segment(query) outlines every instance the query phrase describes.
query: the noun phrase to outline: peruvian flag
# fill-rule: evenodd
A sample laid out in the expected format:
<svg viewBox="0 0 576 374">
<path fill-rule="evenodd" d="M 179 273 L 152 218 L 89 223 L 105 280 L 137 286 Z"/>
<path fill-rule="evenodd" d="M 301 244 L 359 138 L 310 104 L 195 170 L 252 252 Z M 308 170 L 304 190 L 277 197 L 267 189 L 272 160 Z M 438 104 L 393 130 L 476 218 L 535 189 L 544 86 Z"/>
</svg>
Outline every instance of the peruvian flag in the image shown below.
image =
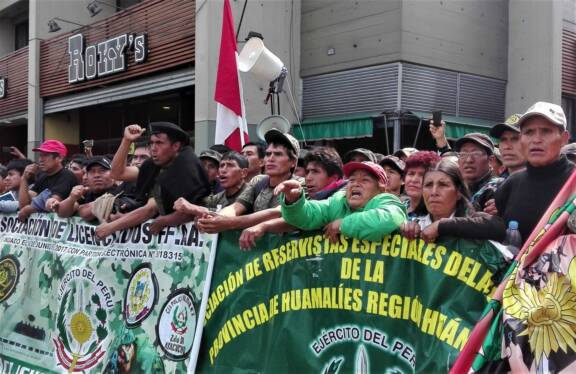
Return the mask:
<svg viewBox="0 0 576 374">
<path fill-rule="evenodd" d="M 234 26 L 229 0 L 224 0 L 224 8 L 221 41 L 215 96 L 215 100 L 217 104 L 216 129 L 215 144 L 224 144 L 230 148 L 237 151 L 241 151 L 242 146 L 249 141 L 248 137 L 241 83 L 237 66 L 237 60 L 238 56 Z"/>
</svg>

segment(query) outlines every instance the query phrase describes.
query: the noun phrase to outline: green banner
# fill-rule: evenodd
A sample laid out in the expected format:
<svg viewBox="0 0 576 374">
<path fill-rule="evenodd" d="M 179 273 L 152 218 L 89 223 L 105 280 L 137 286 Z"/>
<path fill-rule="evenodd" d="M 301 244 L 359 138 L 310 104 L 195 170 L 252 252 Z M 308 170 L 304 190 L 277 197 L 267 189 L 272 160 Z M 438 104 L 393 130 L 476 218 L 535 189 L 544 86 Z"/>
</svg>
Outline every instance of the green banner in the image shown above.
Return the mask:
<svg viewBox="0 0 576 374">
<path fill-rule="evenodd" d="M 289 373 L 377 373 L 446 372 L 466 342 L 471 330 L 505 271 L 506 263 L 499 250 L 489 242 L 451 239 L 436 243 L 407 239 L 398 234 L 389 235 L 381 242 L 371 242 L 342 237 L 338 244 L 331 244 L 318 231 L 283 236 L 269 235 L 259 241 L 258 249 L 242 253 L 238 248 L 239 232 L 229 232 L 220 235 L 206 317 L 198 370 L 204 373 L 244 372 Z"/>
<path fill-rule="evenodd" d="M 201 325 L 207 300 L 206 295 L 214 256 L 215 236 L 200 235 L 192 224 L 166 229 L 156 236 L 150 233 L 150 221 L 101 240 L 95 236 L 95 227 L 77 218 L 62 220 L 51 214 L 35 214 L 22 225 L 15 216 L 0 216 L 0 373 L 73 372 L 96 373 L 181 373 L 194 370 L 202 330 Z"/>
</svg>

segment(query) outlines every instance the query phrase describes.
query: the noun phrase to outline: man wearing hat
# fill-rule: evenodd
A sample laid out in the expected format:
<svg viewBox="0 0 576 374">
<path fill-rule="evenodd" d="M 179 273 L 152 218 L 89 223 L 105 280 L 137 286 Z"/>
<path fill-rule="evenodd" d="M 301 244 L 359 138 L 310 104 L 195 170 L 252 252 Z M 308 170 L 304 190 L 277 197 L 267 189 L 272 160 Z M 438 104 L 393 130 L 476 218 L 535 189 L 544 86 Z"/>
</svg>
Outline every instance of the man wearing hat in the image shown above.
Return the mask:
<svg viewBox="0 0 576 374">
<path fill-rule="evenodd" d="M 369 161 L 377 164 L 377 159 L 375 154 L 370 150 L 363 148 L 357 148 L 347 152 L 344 157 L 344 162 L 347 163 L 353 161 L 358 162 Z"/>
<path fill-rule="evenodd" d="M 558 105 L 546 102 L 537 102 L 524 113 L 519 120 L 518 125 L 520 129 L 520 143 L 527 162 L 526 169 L 511 175 L 498 190 L 495 197 L 497 210 L 502 218 L 507 222 L 514 220 L 518 222 L 522 240 L 526 240 L 552 201 L 573 171 L 575 166 L 561 152 L 562 147 L 568 142 L 569 134 L 566 129 L 566 119 L 563 109 Z"/>
<path fill-rule="evenodd" d="M 471 202 L 475 207 L 479 211 L 483 210 L 487 201 L 493 198 L 495 191 L 499 184 L 499 180 L 493 176 L 490 166 L 494 158 L 494 145 L 491 139 L 488 135 L 480 133 L 469 133 L 456 140 L 455 145 L 455 149 L 458 154 L 458 160 L 459 168 L 471 194 Z"/>
<path fill-rule="evenodd" d="M 38 212 L 53 211 L 55 204 L 67 198 L 73 187 L 77 184 L 77 180 L 73 173 L 63 167 L 62 162 L 67 154 L 67 149 L 65 145 L 57 140 L 47 140 L 38 147 L 32 150 L 39 153 L 39 163 L 26 166 L 21 182 L 18 196 L 20 209 L 19 214 L 20 221 L 25 222 L 31 213 Z M 32 188 L 29 189 L 29 184 L 33 176 L 37 173 L 38 169 L 41 169 Z"/>
<path fill-rule="evenodd" d="M 218 181 L 218 172 L 220 163 L 223 155 L 216 151 L 211 149 L 208 149 L 201 152 L 199 158 L 202 163 L 208 179 L 210 185 L 211 195 L 222 191 Z"/>
<path fill-rule="evenodd" d="M 258 176 L 252 179 L 246 188 L 237 199 L 235 203 L 225 208 L 218 214 L 212 213 L 198 220 L 198 228 L 204 232 L 212 233 L 235 229 L 243 229 L 267 220 L 280 217 L 280 212 L 278 208 L 279 202 L 278 197 L 274 195 L 274 188 L 284 181 L 292 179 L 303 185 L 303 179 L 292 174 L 296 166 L 300 149 L 298 141 L 291 135 L 272 128 L 264 135 L 267 143 L 265 162 L 265 175 Z"/>
<path fill-rule="evenodd" d="M 90 221 L 96 218 L 92 211 L 93 202 L 98 198 L 106 193 L 117 194 L 118 189 L 115 185 L 115 181 L 111 178 L 111 163 L 109 159 L 104 156 L 94 156 L 87 161 L 85 165 L 87 178 L 87 186 L 78 185 L 73 188 L 69 196 L 55 207 L 60 217 L 66 218 L 71 216 L 77 211 L 84 220 Z"/>
<path fill-rule="evenodd" d="M 393 194 L 400 197 L 402 187 L 404 183 L 403 181 L 405 166 L 405 162 L 399 158 L 395 156 L 385 156 L 379 163 L 383 168 L 387 176 L 388 184 L 386 188 L 386 192 Z"/>
<path fill-rule="evenodd" d="M 526 161 L 521 149 L 520 138 L 520 128 L 518 125 L 521 114 L 513 114 L 507 118 L 505 122 L 495 125 L 490 131 L 490 136 L 499 140 L 499 144 L 498 146 L 502 163 L 506 168 L 506 172 L 500 176 L 505 178 L 512 174 L 522 170 L 525 168 Z"/>
<path fill-rule="evenodd" d="M 407 220 L 406 209 L 398 197 L 384 192 L 388 182 L 387 177 L 382 167 L 372 162 L 350 162 L 344 165 L 344 174 L 349 180 L 345 191 L 338 192 L 326 200 L 316 201 L 305 199 L 301 185 L 294 181 L 285 181 L 276 187 L 275 194 L 281 194 L 282 216 L 286 222 L 303 230 L 315 230 L 323 227 L 325 234 L 333 244 L 338 241 L 340 234 L 362 240 L 381 241 L 384 236 L 398 229 L 402 223 Z"/>
<path fill-rule="evenodd" d="M 96 231 L 97 237 L 104 238 L 116 231 L 135 226 L 159 214 L 160 216 L 150 225 L 150 230 L 154 235 L 167 226 L 179 225 L 187 221 L 187 216 L 173 210 L 174 203 L 178 198 L 182 197 L 194 204 L 199 204 L 211 192 L 205 171 L 189 144 L 190 140 L 188 134 L 177 125 L 167 122 L 152 122 L 150 126 L 150 144 L 151 158 L 143 163 L 139 169 L 134 167 L 126 167 L 126 160 L 132 143 L 138 139 L 146 130 L 137 125 L 130 125 L 125 129 L 124 136 L 112 162 L 112 177 L 117 180 L 130 181 L 137 180 L 137 200 L 143 205 L 127 214 L 112 222 L 100 224 Z"/>
</svg>

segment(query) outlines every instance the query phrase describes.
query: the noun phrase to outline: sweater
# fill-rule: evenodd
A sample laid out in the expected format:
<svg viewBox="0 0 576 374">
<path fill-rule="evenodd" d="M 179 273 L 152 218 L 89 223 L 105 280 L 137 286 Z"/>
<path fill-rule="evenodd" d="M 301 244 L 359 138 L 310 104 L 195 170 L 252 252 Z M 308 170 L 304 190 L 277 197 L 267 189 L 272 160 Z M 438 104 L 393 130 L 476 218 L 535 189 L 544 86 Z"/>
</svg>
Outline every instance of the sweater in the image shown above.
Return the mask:
<svg viewBox="0 0 576 374">
<path fill-rule="evenodd" d="M 523 241 L 527 240 L 540 219 L 573 171 L 574 166 L 563 154 L 560 159 L 549 165 L 539 167 L 535 167 L 528 164 L 526 170 L 512 174 L 501 186 L 497 191 L 495 197 L 497 210 L 506 223 L 512 220 L 519 222 L 519 230 Z"/>
<path fill-rule="evenodd" d="M 363 240 L 380 241 L 388 234 L 398 229 L 401 224 L 406 221 L 406 209 L 397 196 L 386 193 L 381 193 L 370 199 L 363 208 L 352 211 L 346 199 L 345 191 L 339 191 L 326 200 L 306 200 L 303 195 L 293 204 L 287 206 L 284 195 L 280 196 L 282 216 L 286 222 L 303 230 L 313 230 L 321 228 L 336 220 L 341 219 L 340 232 L 345 236 Z"/>
</svg>

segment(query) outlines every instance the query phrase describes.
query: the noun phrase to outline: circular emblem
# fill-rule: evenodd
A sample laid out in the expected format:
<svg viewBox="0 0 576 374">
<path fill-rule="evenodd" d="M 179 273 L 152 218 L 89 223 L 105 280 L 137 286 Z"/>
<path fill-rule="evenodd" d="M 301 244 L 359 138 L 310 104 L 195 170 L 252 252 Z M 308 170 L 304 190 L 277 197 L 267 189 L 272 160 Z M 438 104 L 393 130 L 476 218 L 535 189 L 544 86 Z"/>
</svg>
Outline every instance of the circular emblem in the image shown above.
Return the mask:
<svg viewBox="0 0 576 374">
<path fill-rule="evenodd" d="M 158 293 L 158 285 L 156 277 L 153 272 L 149 263 L 145 263 L 137 267 L 133 272 L 128 283 L 125 294 L 123 311 L 124 317 L 127 327 L 132 328 L 139 326 L 141 322 L 149 316 L 157 301 Z"/>
<path fill-rule="evenodd" d="M 161 311 L 156 330 L 159 345 L 169 358 L 176 361 L 183 360 L 187 358 L 192 348 L 196 327 L 197 317 L 190 291 L 186 289 L 180 289 L 170 294 Z"/>
<path fill-rule="evenodd" d="M 16 288 L 19 278 L 20 271 L 20 267 L 19 262 L 16 257 L 11 255 L 7 255 L 0 259 L 0 303 L 7 299 L 12 295 Z"/>
</svg>

